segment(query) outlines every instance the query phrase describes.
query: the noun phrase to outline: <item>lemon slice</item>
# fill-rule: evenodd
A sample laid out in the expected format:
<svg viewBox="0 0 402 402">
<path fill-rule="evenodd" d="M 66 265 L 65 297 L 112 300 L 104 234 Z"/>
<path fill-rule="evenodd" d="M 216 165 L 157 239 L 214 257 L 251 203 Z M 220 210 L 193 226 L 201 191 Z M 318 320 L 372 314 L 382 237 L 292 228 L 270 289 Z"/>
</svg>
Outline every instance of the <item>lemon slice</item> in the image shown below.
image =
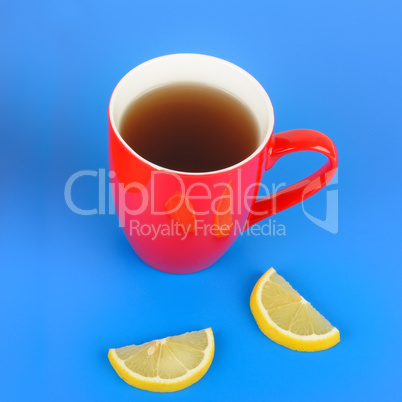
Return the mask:
<svg viewBox="0 0 402 402">
<path fill-rule="evenodd" d="M 334 327 L 308 302 L 296 292 L 284 278 L 277 274 L 275 270 L 271 267 L 258 281 L 253 290 L 250 301 L 250 307 L 253 315 L 261 331 L 269 338 L 277 343 L 294 350 L 303 351 L 317 351 L 327 349 L 337 344 L 340 340 L 340 332 Z"/>
<path fill-rule="evenodd" d="M 214 339 L 212 329 L 208 328 L 200 331 L 195 331 L 148 342 L 141 345 L 133 345 L 109 350 L 108 357 L 113 367 L 121 378 L 130 385 L 145 390 L 157 392 L 170 392 L 183 389 L 198 381 L 209 369 L 214 355 Z"/>
</svg>

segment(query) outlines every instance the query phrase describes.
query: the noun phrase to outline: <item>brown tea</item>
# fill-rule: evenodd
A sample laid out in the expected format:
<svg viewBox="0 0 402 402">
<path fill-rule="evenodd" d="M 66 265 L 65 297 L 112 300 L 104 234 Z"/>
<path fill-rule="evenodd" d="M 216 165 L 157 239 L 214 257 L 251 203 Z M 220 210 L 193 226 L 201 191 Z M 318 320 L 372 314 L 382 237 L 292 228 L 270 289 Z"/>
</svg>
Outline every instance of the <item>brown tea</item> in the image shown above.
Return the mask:
<svg viewBox="0 0 402 402">
<path fill-rule="evenodd" d="M 143 95 L 128 106 L 123 116 L 120 128 L 121 135 L 128 145 L 140 155 L 147 160 L 162 167 L 185 172 L 205 172 L 219 170 L 233 165 L 243 160 L 252 154 L 258 148 L 258 134 L 256 122 L 248 107 L 231 95 L 223 91 L 207 86 L 192 84 L 172 84 L 155 89 Z"/>
</svg>

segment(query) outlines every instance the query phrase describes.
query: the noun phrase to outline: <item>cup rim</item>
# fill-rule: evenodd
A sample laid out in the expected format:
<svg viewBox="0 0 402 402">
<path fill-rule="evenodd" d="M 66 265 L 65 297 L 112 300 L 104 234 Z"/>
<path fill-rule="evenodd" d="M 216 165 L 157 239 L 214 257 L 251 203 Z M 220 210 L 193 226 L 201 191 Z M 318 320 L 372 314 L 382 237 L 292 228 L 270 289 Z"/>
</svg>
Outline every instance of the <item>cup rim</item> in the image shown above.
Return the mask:
<svg viewBox="0 0 402 402">
<path fill-rule="evenodd" d="M 115 87 L 110 98 L 108 109 L 108 115 L 109 123 L 120 142 L 137 158 L 147 165 L 151 166 L 154 170 L 168 172 L 179 175 L 198 176 L 213 175 L 227 172 L 240 167 L 251 160 L 263 150 L 272 135 L 274 126 L 274 113 L 271 101 L 267 93 L 260 83 L 250 73 L 233 63 L 217 57 L 209 55 L 194 53 L 174 53 L 153 58 L 138 65 L 125 74 L 119 81 Z M 188 56 L 199 56 L 212 59 L 229 67 L 244 75 L 254 83 L 259 89 L 263 97 L 266 108 L 266 112 L 270 115 L 268 119 L 268 126 L 266 131 L 260 144 L 255 151 L 246 158 L 235 164 L 222 169 L 202 172 L 189 172 L 171 169 L 156 164 L 146 159 L 140 155 L 126 143 L 120 134 L 112 117 L 112 112 L 114 104 L 115 94 L 118 87 L 124 83 L 128 76 L 135 74 L 137 70 L 145 67 L 149 64 L 161 61 L 162 59 L 176 57 Z"/>
</svg>

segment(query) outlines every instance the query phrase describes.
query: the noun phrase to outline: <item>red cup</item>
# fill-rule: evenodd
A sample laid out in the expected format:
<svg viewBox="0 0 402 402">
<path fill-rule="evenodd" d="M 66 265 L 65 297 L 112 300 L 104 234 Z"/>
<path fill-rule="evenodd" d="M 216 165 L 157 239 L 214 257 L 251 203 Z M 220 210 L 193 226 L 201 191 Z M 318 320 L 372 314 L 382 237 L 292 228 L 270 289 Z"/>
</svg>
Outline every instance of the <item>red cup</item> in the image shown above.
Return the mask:
<svg viewBox="0 0 402 402">
<path fill-rule="evenodd" d="M 338 162 L 336 147 L 326 135 L 317 131 L 305 129 L 292 130 L 273 135 L 274 113 L 269 97 L 258 81 L 240 67 L 218 58 L 197 54 L 174 54 L 153 59 L 138 66 L 123 77 L 114 90 L 109 103 L 109 156 L 111 184 L 118 217 L 126 236 L 137 255 L 150 266 L 169 273 L 193 273 L 209 267 L 223 255 L 240 233 L 263 219 L 292 206 L 309 197 L 324 187 L 335 174 Z M 119 129 L 123 113 L 129 104 L 145 93 L 155 88 L 173 83 L 191 83 L 207 85 L 228 92 L 247 105 L 253 114 L 258 125 L 259 146 L 251 155 L 239 163 L 221 170 L 202 173 L 176 171 L 159 166 L 143 158 L 122 139 Z M 258 189 L 263 175 L 281 156 L 298 151 L 315 151 L 323 154 L 329 159 L 321 168 L 307 178 L 265 197 L 257 199 Z"/>
</svg>

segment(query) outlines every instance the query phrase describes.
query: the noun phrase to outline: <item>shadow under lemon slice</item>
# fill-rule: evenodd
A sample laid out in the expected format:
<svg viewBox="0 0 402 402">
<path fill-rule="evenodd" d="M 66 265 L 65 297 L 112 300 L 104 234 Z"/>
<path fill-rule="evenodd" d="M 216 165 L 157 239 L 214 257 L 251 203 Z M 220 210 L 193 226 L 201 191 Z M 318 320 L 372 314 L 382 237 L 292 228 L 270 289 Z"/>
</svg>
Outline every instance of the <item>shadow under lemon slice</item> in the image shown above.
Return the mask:
<svg viewBox="0 0 402 402">
<path fill-rule="evenodd" d="M 180 335 L 152 341 L 139 345 L 133 345 L 109 350 L 108 357 L 110 362 L 117 373 L 123 380 L 134 387 L 153 392 L 171 392 L 183 389 L 193 384 L 203 377 L 210 367 L 214 354 L 214 337 L 211 327 L 203 330 L 190 332 Z"/>
<path fill-rule="evenodd" d="M 294 350 L 301 351 L 318 351 L 330 348 L 340 341 L 340 332 L 334 327 L 308 302 L 297 292 L 292 287 L 284 278 L 277 274 L 273 268 L 270 268 L 258 281 L 253 290 L 250 300 L 250 305 L 252 313 L 261 331 L 269 338 L 277 343 Z"/>
</svg>

